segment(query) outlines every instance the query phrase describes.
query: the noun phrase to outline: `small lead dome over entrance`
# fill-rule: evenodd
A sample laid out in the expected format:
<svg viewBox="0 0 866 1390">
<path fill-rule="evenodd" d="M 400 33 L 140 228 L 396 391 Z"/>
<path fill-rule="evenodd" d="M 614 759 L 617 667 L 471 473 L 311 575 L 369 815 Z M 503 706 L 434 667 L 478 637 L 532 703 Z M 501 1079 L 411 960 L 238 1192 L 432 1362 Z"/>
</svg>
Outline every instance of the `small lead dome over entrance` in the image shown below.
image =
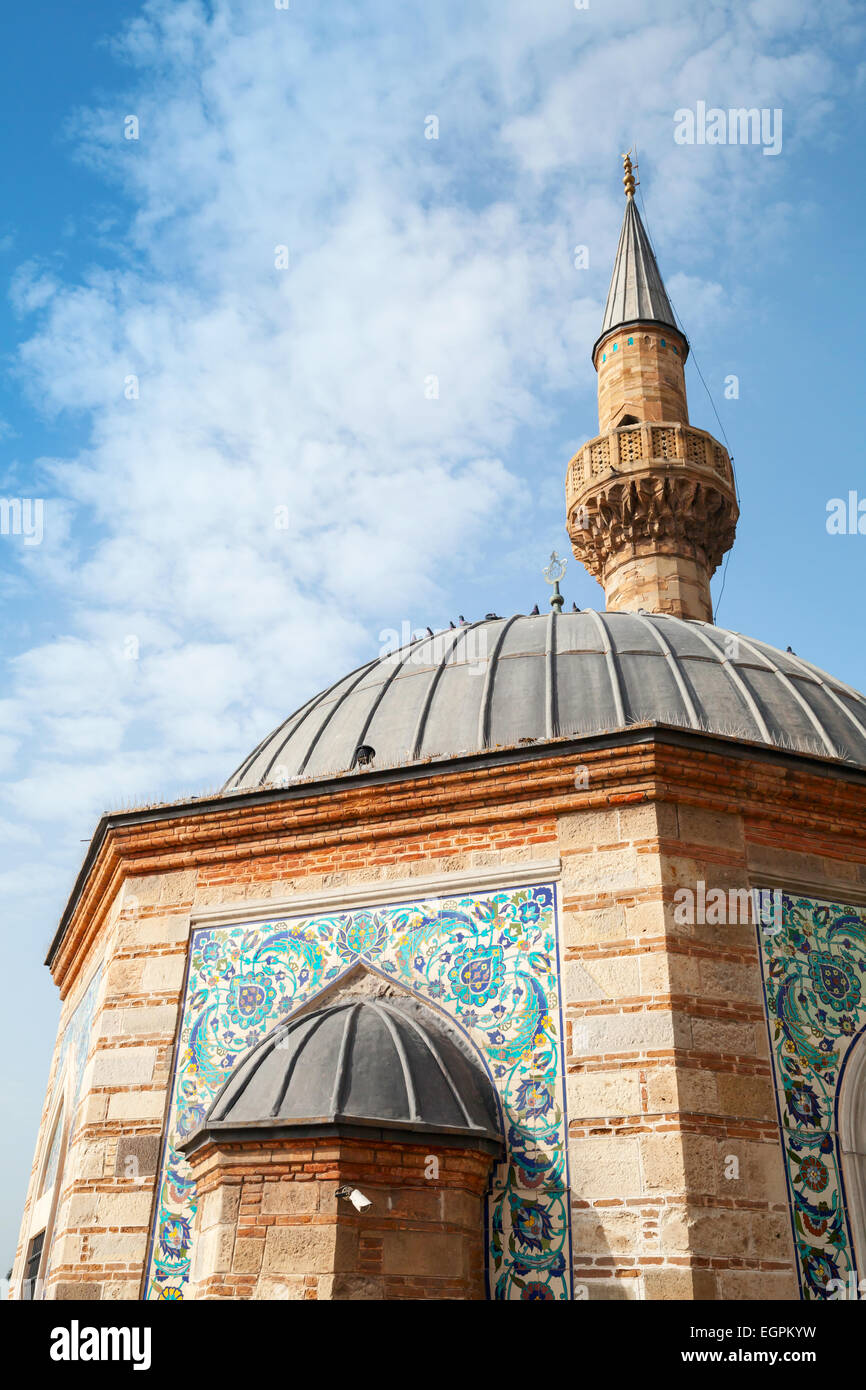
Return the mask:
<svg viewBox="0 0 866 1390">
<path fill-rule="evenodd" d="M 462 1148 L 468 1139 L 498 1152 L 502 1141 L 499 1110 L 491 1080 L 455 1028 L 427 1007 L 408 998 L 398 1003 L 389 999 L 351 999 L 302 1016 L 277 1027 L 246 1056 L 218 1094 L 204 1122 L 183 1147 L 192 1149 L 208 1134 L 215 1138 L 241 1137 L 239 1131 L 291 1131 L 337 1125 L 459 1137 Z"/>
</svg>

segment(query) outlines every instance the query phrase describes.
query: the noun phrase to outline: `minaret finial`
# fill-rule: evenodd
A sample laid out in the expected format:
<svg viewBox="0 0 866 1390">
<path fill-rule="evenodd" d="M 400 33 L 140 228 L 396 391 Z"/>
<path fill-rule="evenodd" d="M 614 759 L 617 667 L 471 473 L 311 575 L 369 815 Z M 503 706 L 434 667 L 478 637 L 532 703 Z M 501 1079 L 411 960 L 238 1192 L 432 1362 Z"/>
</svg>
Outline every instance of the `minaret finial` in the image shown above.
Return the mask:
<svg viewBox="0 0 866 1390">
<path fill-rule="evenodd" d="M 624 175 L 623 182 L 625 189 L 625 196 L 633 199 L 636 182 L 633 171 L 638 167 L 636 163 L 633 167 L 631 156 L 631 150 L 621 155 L 624 165 Z"/>
</svg>

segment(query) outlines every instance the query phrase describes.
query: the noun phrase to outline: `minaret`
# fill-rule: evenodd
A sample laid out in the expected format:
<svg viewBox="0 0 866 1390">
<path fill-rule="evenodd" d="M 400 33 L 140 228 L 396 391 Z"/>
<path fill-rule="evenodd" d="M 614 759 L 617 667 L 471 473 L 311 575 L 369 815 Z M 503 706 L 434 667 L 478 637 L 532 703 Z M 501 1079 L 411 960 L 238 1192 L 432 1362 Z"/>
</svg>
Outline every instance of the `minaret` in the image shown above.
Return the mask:
<svg viewBox="0 0 866 1390">
<path fill-rule="evenodd" d="M 569 463 L 566 482 L 567 525 L 576 557 L 604 587 L 607 610 L 643 610 L 712 621 L 710 578 L 734 540 L 738 509 L 729 453 L 708 432 L 690 426 L 683 369 L 690 345 L 678 327 L 634 198 L 635 180 L 631 157 L 624 155 L 625 213 L 601 333 L 593 348 L 593 362 L 598 375 L 599 435 L 584 445 Z"/>
</svg>

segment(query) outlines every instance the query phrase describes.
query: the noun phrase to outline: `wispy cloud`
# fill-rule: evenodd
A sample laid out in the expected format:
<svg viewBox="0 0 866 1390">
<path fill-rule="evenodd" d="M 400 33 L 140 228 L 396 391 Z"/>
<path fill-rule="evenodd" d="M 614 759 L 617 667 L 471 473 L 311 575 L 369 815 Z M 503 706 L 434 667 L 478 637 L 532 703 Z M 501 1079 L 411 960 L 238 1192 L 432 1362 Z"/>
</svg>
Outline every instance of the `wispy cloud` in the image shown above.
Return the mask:
<svg viewBox="0 0 866 1390">
<path fill-rule="evenodd" d="M 79 112 L 70 121 L 70 153 L 100 171 L 116 201 L 93 211 L 100 258 L 73 284 L 59 263 L 20 265 L 11 292 L 24 326 L 16 363 L 23 389 L 45 410 L 88 422 L 87 448 L 38 465 L 56 500 L 39 553 L 14 552 L 28 586 L 57 607 L 53 634 L 19 652 L 6 669 L 10 711 L 27 712 L 4 736 L 12 770 L 0 807 L 65 837 L 48 855 L 52 873 L 69 874 L 83 830 L 112 799 L 218 782 L 265 730 L 321 685 L 374 650 L 377 632 L 396 618 L 436 612 L 455 597 L 454 575 L 482 571 L 497 550 L 521 554 L 527 517 L 557 490 L 523 468 L 521 440 L 561 423 L 562 392 L 592 387 L 585 347 L 594 339 L 619 212 L 615 156 L 635 138 L 652 156 L 653 230 L 683 257 L 677 293 L 704 325 L 725 311 L 717 259 L 720 219 L 731 247 L 779 202 L 766 165 L 739 150 L 683 151 L 672 143 L 672 111 L 695 98 L 793 107 L 785 139 L 808 140 L 840 88 L 833 39 L 854 22 L 852 9 L 786 3 L 645 5 L 635 0 L 578 12 L 558 3 L 420 7 L 327 13 L 153 0 L 113 46 L 131 72 L 125 105 Z M 593 273 L 583 282 L 571 263 L 575 241 L 591 246 Z M 425 139 L 425 118 L 438 118 L 439 140 Z"/>
</svg>

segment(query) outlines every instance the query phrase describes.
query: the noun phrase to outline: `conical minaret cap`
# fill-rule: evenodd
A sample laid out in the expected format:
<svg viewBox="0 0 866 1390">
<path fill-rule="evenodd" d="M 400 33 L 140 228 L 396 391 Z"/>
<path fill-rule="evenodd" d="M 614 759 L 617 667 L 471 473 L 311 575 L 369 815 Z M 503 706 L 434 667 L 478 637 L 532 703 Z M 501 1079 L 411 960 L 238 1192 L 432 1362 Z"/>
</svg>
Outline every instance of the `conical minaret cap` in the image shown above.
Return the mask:
<svg viewBox="0 0 866 1390">
<path fill-rule="evenodd" d="M 627 192 L 626 208 L 608 295 L 601 332 L 593 350 L 593 355 L 602 339 L 614 329 L 638 322 L 654 322 L 672 329 L 684 337 L 678 327 L 655 257 L 632 194 Z"/>
</svg>

